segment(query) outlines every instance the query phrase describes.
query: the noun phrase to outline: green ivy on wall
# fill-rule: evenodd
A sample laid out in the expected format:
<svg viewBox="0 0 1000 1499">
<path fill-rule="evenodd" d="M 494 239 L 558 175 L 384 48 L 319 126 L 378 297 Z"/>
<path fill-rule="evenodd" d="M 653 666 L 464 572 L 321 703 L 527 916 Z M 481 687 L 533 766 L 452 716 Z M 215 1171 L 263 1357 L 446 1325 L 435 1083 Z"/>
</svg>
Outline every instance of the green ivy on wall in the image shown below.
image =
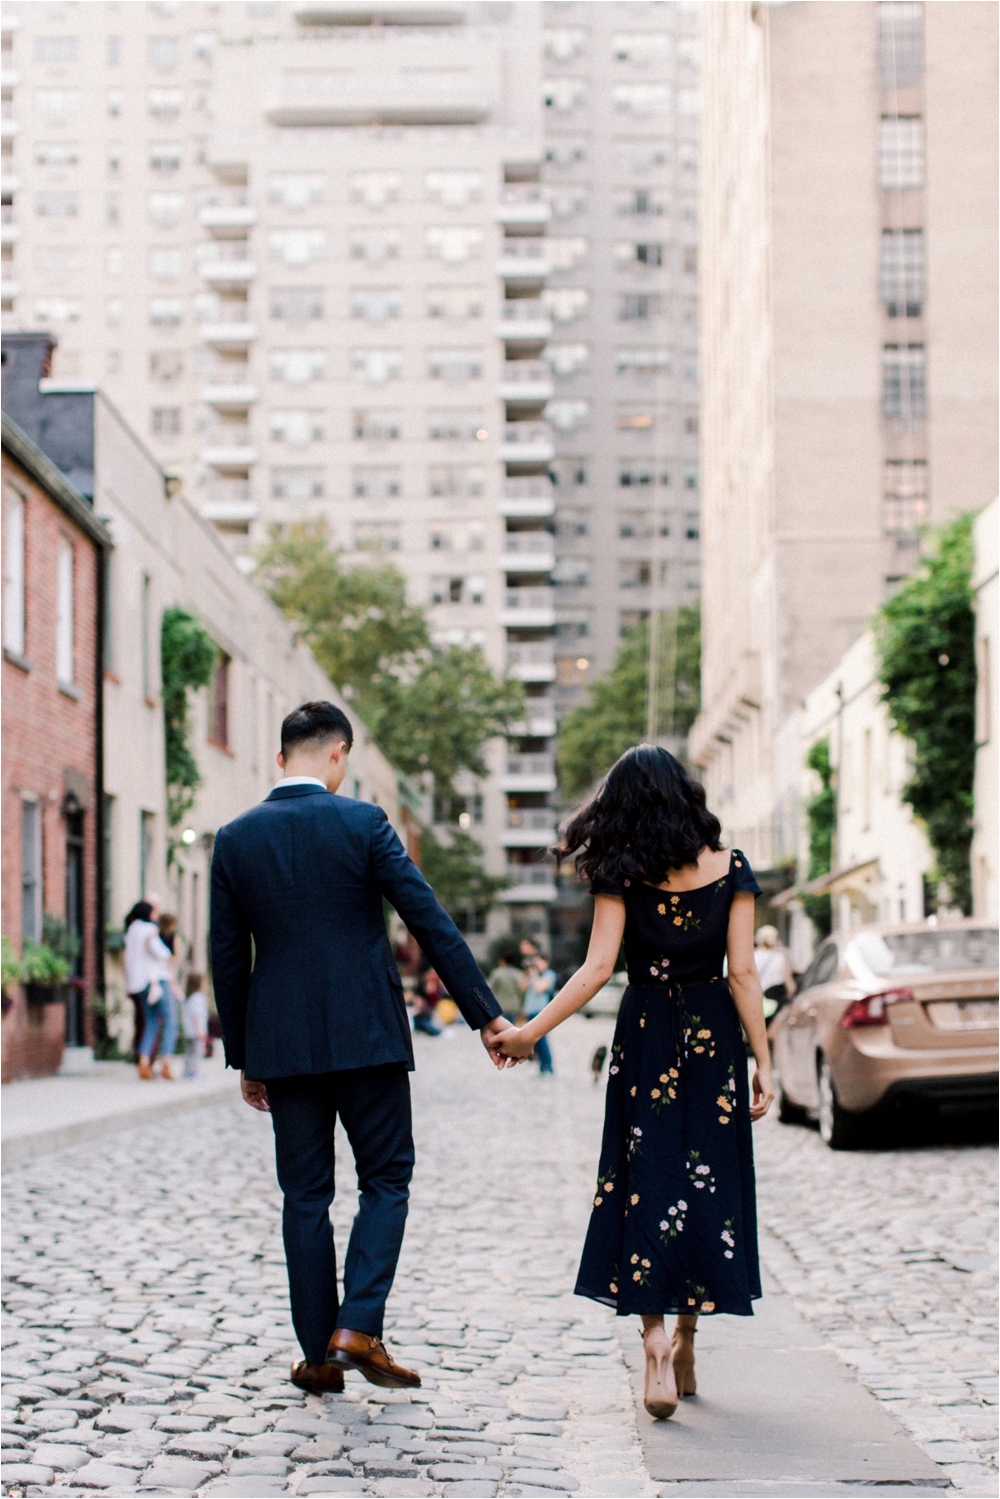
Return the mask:
<svg viewBox="0 0 1000 1499">
<path fill-rule="evenodd" d="M 161 628 L 161 669 L 164 712 L 167 797 L 167 819 L 170 827 L 176 827 L 192 807 L 201 776 L 189 742 L 188 690 L 197 690 L 209 685 L 218 655 L 217 647 L 197 617 L 181 607 L 171 607 L 164 612 Z"/>
<path fill-rule="evenodd" d="M 974 652 L 974 599 L 970 582 L 972 565 L 971 516 L 962 516 L 938 532 L 935 551 L 875 617 L 875 637 L 883 697 L 897 730 L 913 744 L 913 773 L 901 795 L 923 825 L 936 858 L 936 877 L 948 887 L 950 903 L 968 913 L 971 909 L 970 849 L 973 821 L 975 663 Z"/>
<path fill-rule="evenodd" d="M 806 764 L 820 779 L 820 790 L 806 802 L 806 815 L 809 841 L 808 881 L 830 872 L 832 866 L 833 844 L 836 820 L 836 793 L 833 786 L 833 769 L 831 764 L 828 739 L 822 739 L 812 745 L 806 757 Z M 831 897 L 827 894 L 801 896 L 804 910 L 817 929 L 821 939 L 829 935 L 832 924 Z"/>
</svg>

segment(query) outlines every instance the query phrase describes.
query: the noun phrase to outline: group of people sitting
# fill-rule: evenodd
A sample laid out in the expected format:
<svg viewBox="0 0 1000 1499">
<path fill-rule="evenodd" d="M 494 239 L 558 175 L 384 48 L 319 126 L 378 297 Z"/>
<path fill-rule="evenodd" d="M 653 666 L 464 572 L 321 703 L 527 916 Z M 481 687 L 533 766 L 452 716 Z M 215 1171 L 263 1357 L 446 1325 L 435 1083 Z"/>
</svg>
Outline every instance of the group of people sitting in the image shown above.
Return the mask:
<svg viewBox="0 0 1000 1499">
<path fill-rule="evenodd" d="M 205 1054 L 208 1031 L 208 1006 L 203 974 L 189 970 L 182 984 L 183 945 L 175 915 L 160 913 L 158 896 L 149 895 L 131 908 L 125 920 L 124 964 L 126 989 L 134 1007 L 134 1048 L 140 1078 L 175 1080 L 173 1068 L 180 1025 L 184 1040 L 184 1078 L 201 1077 L 200 1060 Z"/>
</svg>

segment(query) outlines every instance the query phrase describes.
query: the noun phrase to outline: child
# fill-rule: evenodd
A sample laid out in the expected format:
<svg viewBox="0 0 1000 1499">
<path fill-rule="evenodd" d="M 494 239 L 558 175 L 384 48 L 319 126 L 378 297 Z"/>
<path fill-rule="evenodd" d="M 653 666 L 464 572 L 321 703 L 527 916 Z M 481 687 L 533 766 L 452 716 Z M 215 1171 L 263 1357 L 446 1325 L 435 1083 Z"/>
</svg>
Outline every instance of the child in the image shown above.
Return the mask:
<svg viewBox="0 0 1000 1499">
<path fill-rule="evenodd" d="M 185 1039 L 185 1055 L 184 1078 L 198 1078 L 202 1076 L 199 1064 L 200 1057 L 204 1055 L 207 1032 L 207 999 L 203 989 L 203 975 L 196 973 L 189 973 L 185 989 L 186 995 L 183 1006 L 183 1027 Z"/>
</svg>

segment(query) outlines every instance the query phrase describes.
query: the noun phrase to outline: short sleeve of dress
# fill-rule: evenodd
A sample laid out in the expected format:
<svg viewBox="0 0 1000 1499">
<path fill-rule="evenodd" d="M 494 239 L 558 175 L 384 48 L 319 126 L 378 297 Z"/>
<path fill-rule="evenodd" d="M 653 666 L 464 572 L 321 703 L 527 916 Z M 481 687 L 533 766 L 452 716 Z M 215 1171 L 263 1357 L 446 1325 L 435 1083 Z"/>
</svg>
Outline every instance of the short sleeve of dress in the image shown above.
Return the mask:
<svg viewBox="0 0 1000 1499">
<path fill-rule="evenodd" d="M 613 896 L 624 899 L 626 894 L 626 881 L 616 877 L 614 878 L 603 875 L 596 875 L 592 880 L 590 886 L 590 894 L 594 896 L 602 895 Z"/>
<path fill-rule="evenodd" d="M 751 893 L 755 898 L 763 893 L 755 877 L 748 860 L 741 850 L 733 849 L 731 857 L 732 887 L 733 893 L 744 892 Z"/>
</svg>

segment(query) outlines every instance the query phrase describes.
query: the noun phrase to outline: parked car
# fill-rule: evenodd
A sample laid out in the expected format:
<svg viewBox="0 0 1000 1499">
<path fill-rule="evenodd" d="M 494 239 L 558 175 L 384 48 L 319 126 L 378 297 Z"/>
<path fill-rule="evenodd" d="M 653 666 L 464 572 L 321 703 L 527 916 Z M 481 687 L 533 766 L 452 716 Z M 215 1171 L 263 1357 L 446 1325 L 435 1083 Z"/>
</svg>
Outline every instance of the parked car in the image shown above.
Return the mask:
<svg viewBox="0 0 1000 1499">
<path fill-rule="evenodd" d="M 623 995 L 628 983 L 627 973 L 618 971 L 583 1007 L 582 1014 L 588 1018 L 599 1015 L 617 1017 Z"/>
<path fill-rule="evenodd" d="M 920 924 L 871 926 L 831 937 L 820 946 L 793 1001 L 776 1014 L 769 1026 L 774 1062 L 779 1119 L 785 1123 L 817 1119 L 822 1138 L 833 1149 L 854 1149 L 871 1137 L 874 1111 L 898 1098 L 926 1103 L 996 1100 L 998 1081 L 998 926 L 973 919 L 937 923 L 934 917 Z"/>
</svg>

